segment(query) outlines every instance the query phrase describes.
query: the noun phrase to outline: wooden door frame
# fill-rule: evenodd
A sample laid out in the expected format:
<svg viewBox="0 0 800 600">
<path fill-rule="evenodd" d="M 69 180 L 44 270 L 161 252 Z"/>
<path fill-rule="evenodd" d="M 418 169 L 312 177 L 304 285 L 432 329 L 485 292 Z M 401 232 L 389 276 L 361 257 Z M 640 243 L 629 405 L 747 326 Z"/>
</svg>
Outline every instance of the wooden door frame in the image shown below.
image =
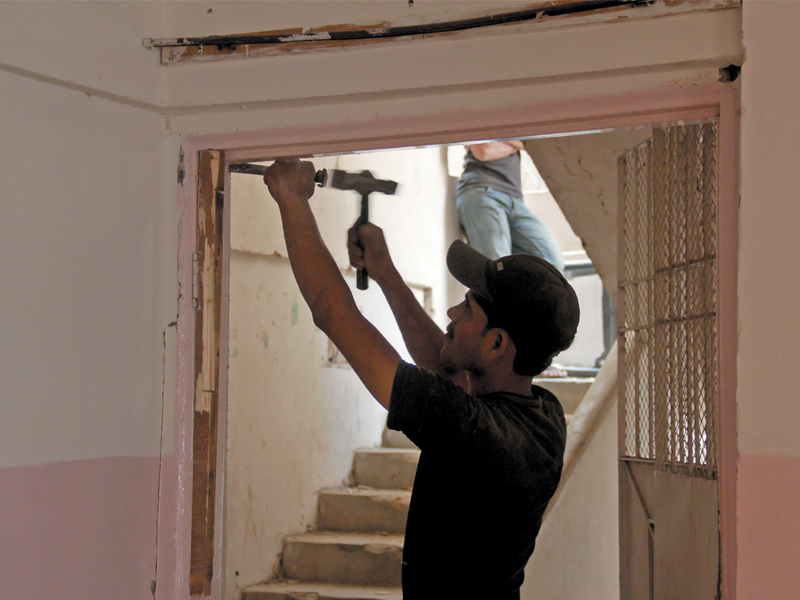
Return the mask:
<svg viewBox="0 0 800 600">
<path fill-rule="evenodd" d="M 191 524 L 192 434 L 195 390 L 193 381 L 195 316 L 192 306 L 192 254 L 196 252 L 198 151 L 211 149 L 224 151 L 227 163 L 296 155 L 303 156 L 452 143 L 481 139 L 506 139 L 659 124 L 706 117 L 712 114 L 718 116 L 719 156 L 719 222 L 718 295 L 719 335 L 720 526 L 723 598 L 733 600 L 736 596 L 736 466 L 738 458 L 736 439 L 736 357 L 739 176 L 739 85 L 713 84 L 702 86 L 664 89 L 542 102 L 498 109 L 411 118 L 388 118 L 320 126 L 297 126 L 187 138 L 183 144 L 185 179 L 178 187 L 179 225 L 178 256 L 178 282 L 179 288 L 177 386 L 175 406 L 175 451 L 163 460 L 161 483 L 163 505 L 169 507 L 159 519 L 164 535 L 158 549 L 160 599 L 188 599 L 189 582 L 188 573 Z M 224 578 L 224 531 L 225 443 L 218 444 L 217 510 L 215 520 L 213 598 L 222 598 Z M 222 293 L 220 380 L 218 439 L 225 440 L 227 397 L 227 293 Z M 223 239 L 223 291 L 228 289 L 229 239 Z M 226 200 L 224 235 L 229 235 L 229 204 Z"/>
</svg>

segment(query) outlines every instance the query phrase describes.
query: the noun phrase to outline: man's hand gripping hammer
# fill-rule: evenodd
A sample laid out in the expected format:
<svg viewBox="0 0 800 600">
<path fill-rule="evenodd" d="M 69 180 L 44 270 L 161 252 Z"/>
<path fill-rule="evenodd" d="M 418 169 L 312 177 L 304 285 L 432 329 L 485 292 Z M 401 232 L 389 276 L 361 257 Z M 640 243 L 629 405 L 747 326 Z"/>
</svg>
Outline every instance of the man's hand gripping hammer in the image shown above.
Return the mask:
<svg viewBox="0 0 800 600">
<path fill-rule="evenodd" d="M 369 215 L 369 195 L 374 192 L 392 195 L 396 194 L 398 183 L 390 180 L 380 180 L 375 178 L 370 171 L 365 170 L 358 173 L 354 173 L 336 169 L 332 170 L 332 176 L 328 182 L 328 172 L 324 169 L 317 171 L 314 180 L 319 187 L 324 187 L 329 183 L 330 187 L 338 189 L 355 191 L 361 195 L 361 222 L 368 223 Z M 248 163 L 230 164 L 229 168 L 230 172 L 251 174 L 263 176 L 267 167 Z M 368 274 L 366 268 L 357 271 L 357 288 L 365 291 L 368 287 Z"/>
<path fill-rule="evenodd" d="M 391 195 L 395 194 L 398 184 L 394 181 L 377 179 L 367 170 L 357 173 L 353 173 L 340 170 L 333 170 L 330 182 L 330 187 L 345 190 L 353 190 L 361 195 L 361 213 L 360 222 L 369 223 L 369 196 L 373 191 Z M 362 290 L 367 290 L 369 281 L 367 268 L 357 270 L 357 289 Z"/>
</svg>

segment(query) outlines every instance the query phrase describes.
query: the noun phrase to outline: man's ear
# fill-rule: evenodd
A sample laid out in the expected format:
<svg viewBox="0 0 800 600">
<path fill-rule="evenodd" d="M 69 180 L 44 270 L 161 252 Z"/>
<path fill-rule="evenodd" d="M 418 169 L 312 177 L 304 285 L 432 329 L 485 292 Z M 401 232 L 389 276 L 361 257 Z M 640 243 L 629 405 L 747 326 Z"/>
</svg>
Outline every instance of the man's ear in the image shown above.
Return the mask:
<svg viewBox="0 0 800 600">
<path fill-rule="evenodd" d="M 502 356 L 509 348 L 509 344 L 513 345 L 509 335 L 504 329 L 498 328 L 494 328 L 491 333 L 492 337 L 491 342 L 491 351 L 494 356 Z"/>
</svg>

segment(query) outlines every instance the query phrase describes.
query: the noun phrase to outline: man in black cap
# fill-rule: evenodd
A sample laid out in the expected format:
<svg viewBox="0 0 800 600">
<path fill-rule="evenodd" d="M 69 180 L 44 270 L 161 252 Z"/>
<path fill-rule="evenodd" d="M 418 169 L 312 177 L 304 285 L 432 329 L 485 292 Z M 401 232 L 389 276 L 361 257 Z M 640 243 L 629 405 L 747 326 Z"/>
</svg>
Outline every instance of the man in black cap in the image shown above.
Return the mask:
<svg viewBox="0 0 800 600">
<path fill-rule="evenodd" d="M 559 482 L 566 437 L 564 413 L 555 395 L 530 383 L 573 340 L 580 316 L 574 291 L 555 267 L 536 257 L 521 254 L 491 260 L 457 240 L 448 250 L 447 265 L 452 274 L 469 289 L 463 302 L 447 310 L 451 321 L 444 334 L 427 315 L 394 267 L 379 227 L 359 224 L 349 231 L 348 246 L 352 266 L 366 268 L 387 298 L 416 366 L 407 364 L 357 309 L 349 288 L 319 234 L 308 200 L 314 191 L 314 169 L 312 163 L 289 160 L 275 162 L 265 173 L 265 181 L 280 210 L 291 266 L 316 323 L 336 345 L 373 396 L 389 410 L 388 427 L 403 431 L 422 451 L 411 499 L 403 556 L 403 600 L 474 599 L 510 600 L 518 598 L 525 565 L 532 553 L 544 511 Z"/>
</svg>

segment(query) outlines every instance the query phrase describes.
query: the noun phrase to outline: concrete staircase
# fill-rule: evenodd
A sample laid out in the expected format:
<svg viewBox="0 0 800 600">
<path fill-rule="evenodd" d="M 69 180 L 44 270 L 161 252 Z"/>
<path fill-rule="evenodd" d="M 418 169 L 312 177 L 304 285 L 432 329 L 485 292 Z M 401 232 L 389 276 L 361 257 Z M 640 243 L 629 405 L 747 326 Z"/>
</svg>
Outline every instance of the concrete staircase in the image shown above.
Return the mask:
<svg viewBox="0 0 800 600">
<path fill-rule="evenodd" d="M 320 491 L 318 506 L 318 531 L 288 536 L 284 541 L 281 580 L 251 586 L 243 591 L 242 600 L 365 600 L 369 599 L 402 600 L 401 585 L 401 563 L 405 526 L 413 483 L 420 452 L 403 434 L 386 430 L 382 448 L 359 448 L 355 453 L 352 475 L 353 487 L 324 489 Z M 565 412 L 571 414 L 579 404 L 592 379 L 534 380 L 554 392 L 562 402 Z"/>
<path fill-rule="evenodd" d="M 401 600 L 401 563 L 405 526 L 413 483 L 420 452 L 412 447 L 363 448 L 355 451 L 352 476 L 355 486 L 320 490 L 318 506 L 318 531 L 289 536 L 285 539 L 282 563 L 283 580 L 248 587 L 243 593 L 243 600 L 361 600 L 372 599 Z"/>
</svg>

